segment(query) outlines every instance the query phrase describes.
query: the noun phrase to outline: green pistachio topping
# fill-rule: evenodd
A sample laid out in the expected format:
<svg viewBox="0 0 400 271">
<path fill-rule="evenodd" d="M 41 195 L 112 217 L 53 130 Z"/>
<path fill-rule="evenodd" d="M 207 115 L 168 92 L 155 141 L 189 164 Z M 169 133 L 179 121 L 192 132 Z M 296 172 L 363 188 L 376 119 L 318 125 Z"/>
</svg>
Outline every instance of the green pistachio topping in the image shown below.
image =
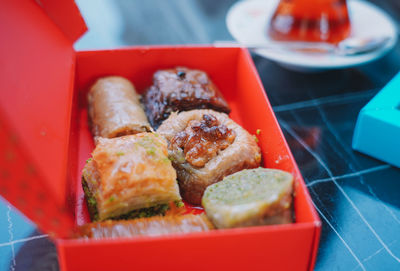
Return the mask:
<svg viewBox="0 0 400 271">
<path fill-rule="evenodd" d="M 146 150 L 147 154 L 151 155 L 155 155 L 156 154 L 156 150 L 153 148 L 148 149 Z"/>
<path fill-rule="evenodd" d="M 139 209 L 138 210 L 134 210 L 126 214 L 116 217 L 110 218 L 115 220 L 124 219 L 131 219 L 145 217 L 150 217 L 158 215 L 165 215 L 166 211 L 170 208 L 168 204 L 161 204 L 152 207 Z"/>
<path fill-rule="evenodd" d="M 203 200 L 220 204 L 234 204 L 232 205 L 242 204 L 259 201 L 272 201 L 273 198 L 287 188 L 292 186 L 293 178 L 291 174 L 283 171 L 271 169 L 257 168 L 259 169 L 254 169 L 244 170 L 226 177 L 222 181 L 208 187 L 204 193 Z"/>
<path fill-rule="evenodd" d="M 115 199 L 114 195 L 113 195 L 109 197 L 108 202 L 110 203 L 114 201 Z"/>
<path fill-rule="evenodd" d="M 259 140 L 254 134 L 254 139 L 257 144 L 259 141 Z"/>
<path fill-rule="evenodd" d="M 184 206 L 184 203 L 181 201 L 176 201 L 174 202 L 176 206 L 176 207 L 180 208 Z"/>
</svg>

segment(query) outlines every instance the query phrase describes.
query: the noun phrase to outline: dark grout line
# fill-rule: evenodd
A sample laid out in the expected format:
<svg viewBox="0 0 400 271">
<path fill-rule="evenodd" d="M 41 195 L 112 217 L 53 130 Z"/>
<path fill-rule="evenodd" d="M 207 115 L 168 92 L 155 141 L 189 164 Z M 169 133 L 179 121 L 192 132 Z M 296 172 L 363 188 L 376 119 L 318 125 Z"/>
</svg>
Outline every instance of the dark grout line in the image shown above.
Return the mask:
<svg viewBox="0 0 400 271">
<path fill-rule="evenodd" d="M 274 106 L 273 109 L 275 113 L 288 111 L 291 110 L 303 109 L 304 108 L 313 107 L 317 105 L 336 103 L 339 104 L 349 102 L 363 98 L 372 97 L 377 93 L 378 89 L 370 89 L 372 90 L 363 91 L 358 93 L 354 93 L 338 95 L 331 96 L 304 101 L 283 105 L 278 106 Z"/>
</svg>

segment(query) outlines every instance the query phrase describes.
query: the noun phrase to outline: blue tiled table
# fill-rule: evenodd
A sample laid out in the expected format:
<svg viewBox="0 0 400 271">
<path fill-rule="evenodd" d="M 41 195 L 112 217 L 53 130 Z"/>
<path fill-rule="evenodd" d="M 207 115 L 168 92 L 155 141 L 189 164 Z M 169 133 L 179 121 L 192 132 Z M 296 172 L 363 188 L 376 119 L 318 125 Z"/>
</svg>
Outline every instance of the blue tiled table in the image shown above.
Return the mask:
<svg viewBox="0 0 400 271">
<path fill-rule="evenodd" d="M 253 57 L 272 105 L 310 191 L 311 196 L 323 223 L 321 241 L 315 270 L 400 270 L 400 170 L 382 162 L 353 151 L 351 145 L 356 118 L 360 110 L 400 69 L 400 44 L 393 51 L 381 60 L 361 67 L 315 74 L 302 74 L 286 70 L 268 60 L 255 56 Z M 225 14 L 235 0 L 146 0 L 117 0 L 79 0 L 78 3 L 91 31 L 76 44 L 77 49 L 107 48 L 137 44 L 164 44 L 211 43 L 216 40 L 227 40 L 232 39 L 225 26 Z M 58 270 L 57 256 L 54 246 L 47 236 L 37 232 L 36 228 L 5 202 L 0 201 L 0 270 Z M 375 3 L 387 11 L 399 25 L 400 4 L 398 0 L 374 0 Z"/>
</svg>

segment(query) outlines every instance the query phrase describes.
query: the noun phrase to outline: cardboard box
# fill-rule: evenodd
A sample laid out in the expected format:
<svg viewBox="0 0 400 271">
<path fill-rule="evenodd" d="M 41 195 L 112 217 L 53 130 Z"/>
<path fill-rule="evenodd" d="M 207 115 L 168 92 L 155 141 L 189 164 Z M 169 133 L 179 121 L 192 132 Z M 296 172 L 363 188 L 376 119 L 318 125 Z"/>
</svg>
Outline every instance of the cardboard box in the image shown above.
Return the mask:
<svg viewBox="0 0 400 271">
<path fill-rule="evenodd" d="M 312 270 L 316 259 L 321 224 L 299 171 L 276 120 L 250 55 L 246 49 L 185 46 L 139 47 L 111 50 L 75 52 L 72 47 L 73 43 L 86 29 L 78 10 L 72 1 L 39 1 L 3 1 L 0 10 L 0 34 L 7 41 L 0 43 L 0 58 L 2 62 L 0 77 L 0 172 L 1 176 L 0 193 L 39 227 L 43 231 L 49 233 L 57 246 L 61 270 L 151 270 L 155 269 L 226 270 L 264 269 L 277 270 Z M 251 133 L 255 134 L 260 128 L 259 143 L 262 150 L 264 166 L 289 171 L 295 176 L 295 197 L 294 204 L 296 223 L 290 224 L 233 229 L 160 237 L 127 238 L 114 240 L 77 240 L 68 238 L 75 227 L 89 221 L 80 181 L 82 169 L 94 146 L 87 122 L 86 95 L 88 87 L 97 77 L 114 74 L 128 77 L 141 92 L 151 84 L 152 75 L 157 69 L 174 67 L 179 65 L 205 70 L 222 92 L 232 109 L 231 117 Z"/>
<path fill-rule="evenodd" d="M 400 146 L 398 140 L 400 136 L 400 73 L 398 73 L 359 113 L 354 133 L 353 142 L 353 149 L 361 152 L 400 168 L 400 158 L 399 160 Z"/>
</svg>

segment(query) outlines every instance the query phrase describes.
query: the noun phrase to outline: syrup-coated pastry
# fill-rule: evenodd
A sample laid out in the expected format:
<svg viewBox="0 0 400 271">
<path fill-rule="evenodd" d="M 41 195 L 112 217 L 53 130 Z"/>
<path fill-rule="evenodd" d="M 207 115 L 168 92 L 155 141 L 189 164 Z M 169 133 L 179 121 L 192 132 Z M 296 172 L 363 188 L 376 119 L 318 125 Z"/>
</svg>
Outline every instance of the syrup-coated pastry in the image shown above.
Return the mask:
<svg viewBox="0 0 400 271">
<path fill-rule="evenodd" d="M 143 96 L 143 100 L 146 112 L 152 126 L 156 129 L 172 112 L 183 111 L 187 111 L 195 109 L 211 109 L 222 112 L 229 113 L 230 109 L 228 105 L 217 88 L 209 78 L 205 72 L 198 70 L 193 70 L 182 67 L 178 67 L 174 69 L 161 70 L 155 73 L 153 79 L 153 84 L 146 92 Z"/>
<path fill-rule="evenodd" d="M 207 186 L 222 180 L 226 176 L 234 173 L 243 169 L 259 167 L 261 160 L 261 154 L 258 146 L 254 139 L 249 133 L 223 113 L 202 109 L 204 110 L 195 110 L 178 113 L 172 113 L 168 119 L 164 121 L 157 131 L 168 140 L 169 156 L 177 172 L 179 184 L 183 199 L 192 204 L 200 204 L 203 193 Z"/>
<path fill-rule="evenodd" d="M 208 186 L 202 199 L 202 203 L 207 215 L 217 228 L 228 228 L 274 224 L 284 224 L 293 222 L 292 210 L 293 176 L 289 173 L 275 169 L 256 168 L 258 169 L 252 169 L 244 170 L 228 176 L 224 178 L 221 182 Z"/>
<path fill-rule="evenodd" d="M 204 214 L 198 215 L 189 214 L 187 215 L 178 215 L 170 216 L 168 215 L 163 217 L 159 216 L 147 218 L 141 218 L 132 220 L 116 221 L 112 221 L 108 220 L 103 222 L 98 222 L 84 225 L 80 229 L 80 237 L 96 239 L 125 237 L 146 236 L 154 236 L 185 233 L 206 231 L 214 228 L 211 223 Z"/>
<path fill-rule="evenodd" d="M 96 147 L 93 152 L 83 171 L 82 178 L 83 186 L 92 220 L 104 220 L 110 218 L 131 218 L 164 214 L 171 202 L 179 202 L 181 199 L 176 178 L 176 173 L 168 158 L 167 143 L 162 136 L 152 133 L 141 133 L 133 135 L 125 136 L 110 139 L 104 138 L 99 138 Z"/>
<path fill-rule="evenodd" d="M 139 97 L 130 81 L 122 77 L 114 76 L 99 78 L 91 88 L 88 94 L 89 112 L 93 135 L 103 137 L 110 138 L 143 132 L 150 132 L 151 128 L 141 104 L 140 105 Z"/>
</svg>

